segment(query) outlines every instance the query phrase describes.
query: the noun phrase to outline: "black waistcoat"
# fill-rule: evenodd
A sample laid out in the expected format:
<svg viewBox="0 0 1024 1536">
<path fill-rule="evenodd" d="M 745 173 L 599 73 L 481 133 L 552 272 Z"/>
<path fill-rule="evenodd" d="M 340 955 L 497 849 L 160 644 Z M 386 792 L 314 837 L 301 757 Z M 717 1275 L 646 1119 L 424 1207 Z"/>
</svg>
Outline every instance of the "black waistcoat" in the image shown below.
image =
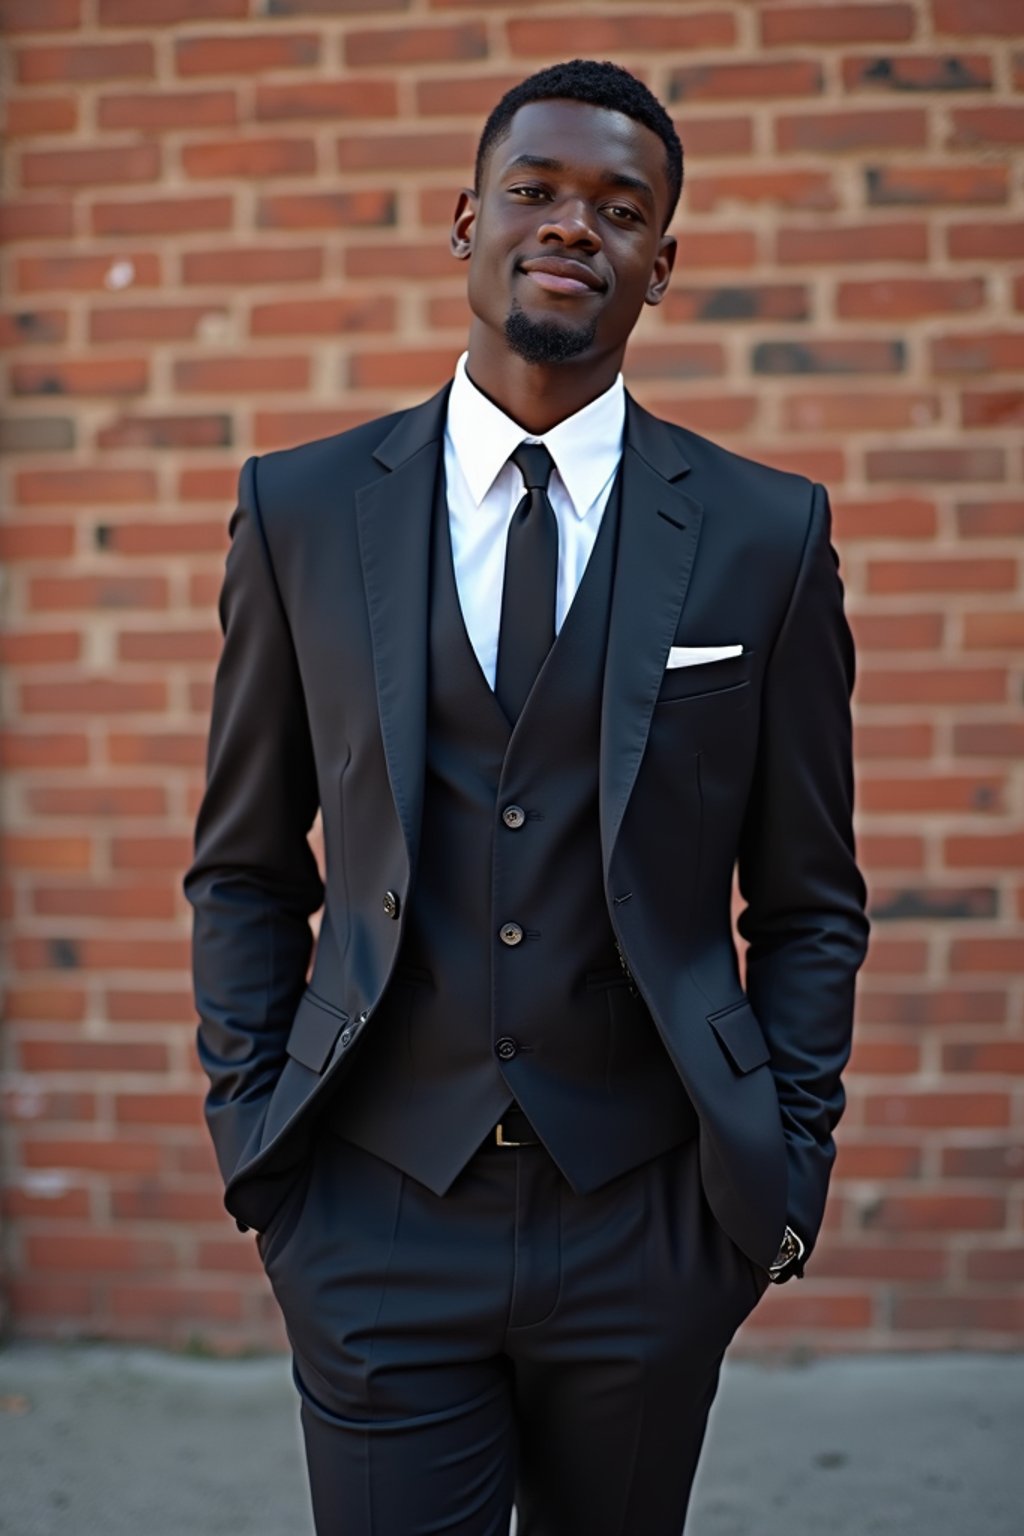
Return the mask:
<svg viewBox="0 0 1024 1536">
<path fill-rule="evenodd" d="M 619 518 L 618 480 L 577 594 L 513 731 L 477 663 L 463 620 L 454 573 L 443 472 L 433 513 L 426 776 L 421 844 L 400 956 L 392 982 L 362 1045 L 336 1114 L 341 1133 L 443 1194 L 512 1101 L 518 1101 L 574 1190 L 589 1191 L 693 1134 L 697 1119 L 646 1009 L 619 963 L 604 896 L 598 813 L 598 771 L 602 684 Z"/>
</svg>

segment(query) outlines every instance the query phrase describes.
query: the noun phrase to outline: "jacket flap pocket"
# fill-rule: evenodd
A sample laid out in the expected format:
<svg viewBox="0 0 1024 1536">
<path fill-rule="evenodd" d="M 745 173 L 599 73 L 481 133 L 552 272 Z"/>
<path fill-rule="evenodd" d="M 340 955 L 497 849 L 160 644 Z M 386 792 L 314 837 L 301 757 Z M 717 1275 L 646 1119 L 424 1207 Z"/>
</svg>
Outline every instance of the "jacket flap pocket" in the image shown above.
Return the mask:
<svg viewBox="0 0 1024 1536">
<path fill-rule="evenodd" d="M 307 990 L 300 1001 L 292 1025 L 286 1049 L 289 1056 L 317 1073 L 322 1071 L 332 1052 L 338 1036 L 348 1020 L 345 1014 L 325 1010 Z"/>
<path fill-rule="evenodd" d="M 708 1020 L 727 1056 L 738 1073 L 745 1074 L 770 1061 L 770 1051 L 749 1002 L 744 1001 L 717 1013 L 708 1015 Z"/>
</svg>

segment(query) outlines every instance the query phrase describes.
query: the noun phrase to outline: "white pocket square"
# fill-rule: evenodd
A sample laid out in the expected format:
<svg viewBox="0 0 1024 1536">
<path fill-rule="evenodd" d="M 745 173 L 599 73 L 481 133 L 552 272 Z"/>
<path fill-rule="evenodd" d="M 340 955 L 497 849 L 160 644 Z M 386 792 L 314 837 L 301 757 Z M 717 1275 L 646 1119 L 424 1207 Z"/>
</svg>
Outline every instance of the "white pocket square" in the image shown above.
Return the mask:
<svg viewBox="0 0 1024 1536">
<path fill-rule="evenodd" d="M 672 669 L 709 663 L 740 656 L 743 652 L 742 643 L 732 645 L 694 647 L 684 646 L 675 646 L 670 648 L 666 669 Z"/>
</svg>

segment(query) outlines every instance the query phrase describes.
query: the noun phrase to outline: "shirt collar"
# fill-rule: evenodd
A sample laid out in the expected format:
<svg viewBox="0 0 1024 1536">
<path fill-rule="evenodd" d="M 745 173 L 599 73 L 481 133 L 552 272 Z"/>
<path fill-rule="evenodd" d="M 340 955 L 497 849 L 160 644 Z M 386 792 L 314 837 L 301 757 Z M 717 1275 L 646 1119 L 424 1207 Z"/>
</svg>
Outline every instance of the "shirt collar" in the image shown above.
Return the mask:
<svg viewBox="0 0 1024 1536">
<path fill-rule="evenodd" d="M 514 449 L 524 440 L 543 443 L 548 448 L 577 517 L 585 517 L 617 469 L 621 456 L 625 417 L 625 392 L 621 373 L 603 394 L 538 438 L 528 434 L 475 386 L 466 369 L 467 353 L 458 360 L 449 399 L 446 430 L 474 501 L 479 508 Z"/>
</svg>

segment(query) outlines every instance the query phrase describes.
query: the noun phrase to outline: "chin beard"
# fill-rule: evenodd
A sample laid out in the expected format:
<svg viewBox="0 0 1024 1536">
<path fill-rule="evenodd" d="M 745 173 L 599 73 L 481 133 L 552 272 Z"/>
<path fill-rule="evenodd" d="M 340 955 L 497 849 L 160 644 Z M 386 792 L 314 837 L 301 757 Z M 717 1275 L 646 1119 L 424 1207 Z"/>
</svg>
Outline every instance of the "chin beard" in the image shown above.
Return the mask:
<svg viewBox="0 0 1024 1536">
<path fill-rule="evenodd" d="M 528 364 L 539 365 L 559 364 L 578 358 L 589 350 L 595 339 L 597 327 L 596 318 L 583 327 L 576 328 L 551 320 L 532 320 L 518 304 L 514 304 L 505 322 L 505 338 L 511 350 Z"/>
</svg>

